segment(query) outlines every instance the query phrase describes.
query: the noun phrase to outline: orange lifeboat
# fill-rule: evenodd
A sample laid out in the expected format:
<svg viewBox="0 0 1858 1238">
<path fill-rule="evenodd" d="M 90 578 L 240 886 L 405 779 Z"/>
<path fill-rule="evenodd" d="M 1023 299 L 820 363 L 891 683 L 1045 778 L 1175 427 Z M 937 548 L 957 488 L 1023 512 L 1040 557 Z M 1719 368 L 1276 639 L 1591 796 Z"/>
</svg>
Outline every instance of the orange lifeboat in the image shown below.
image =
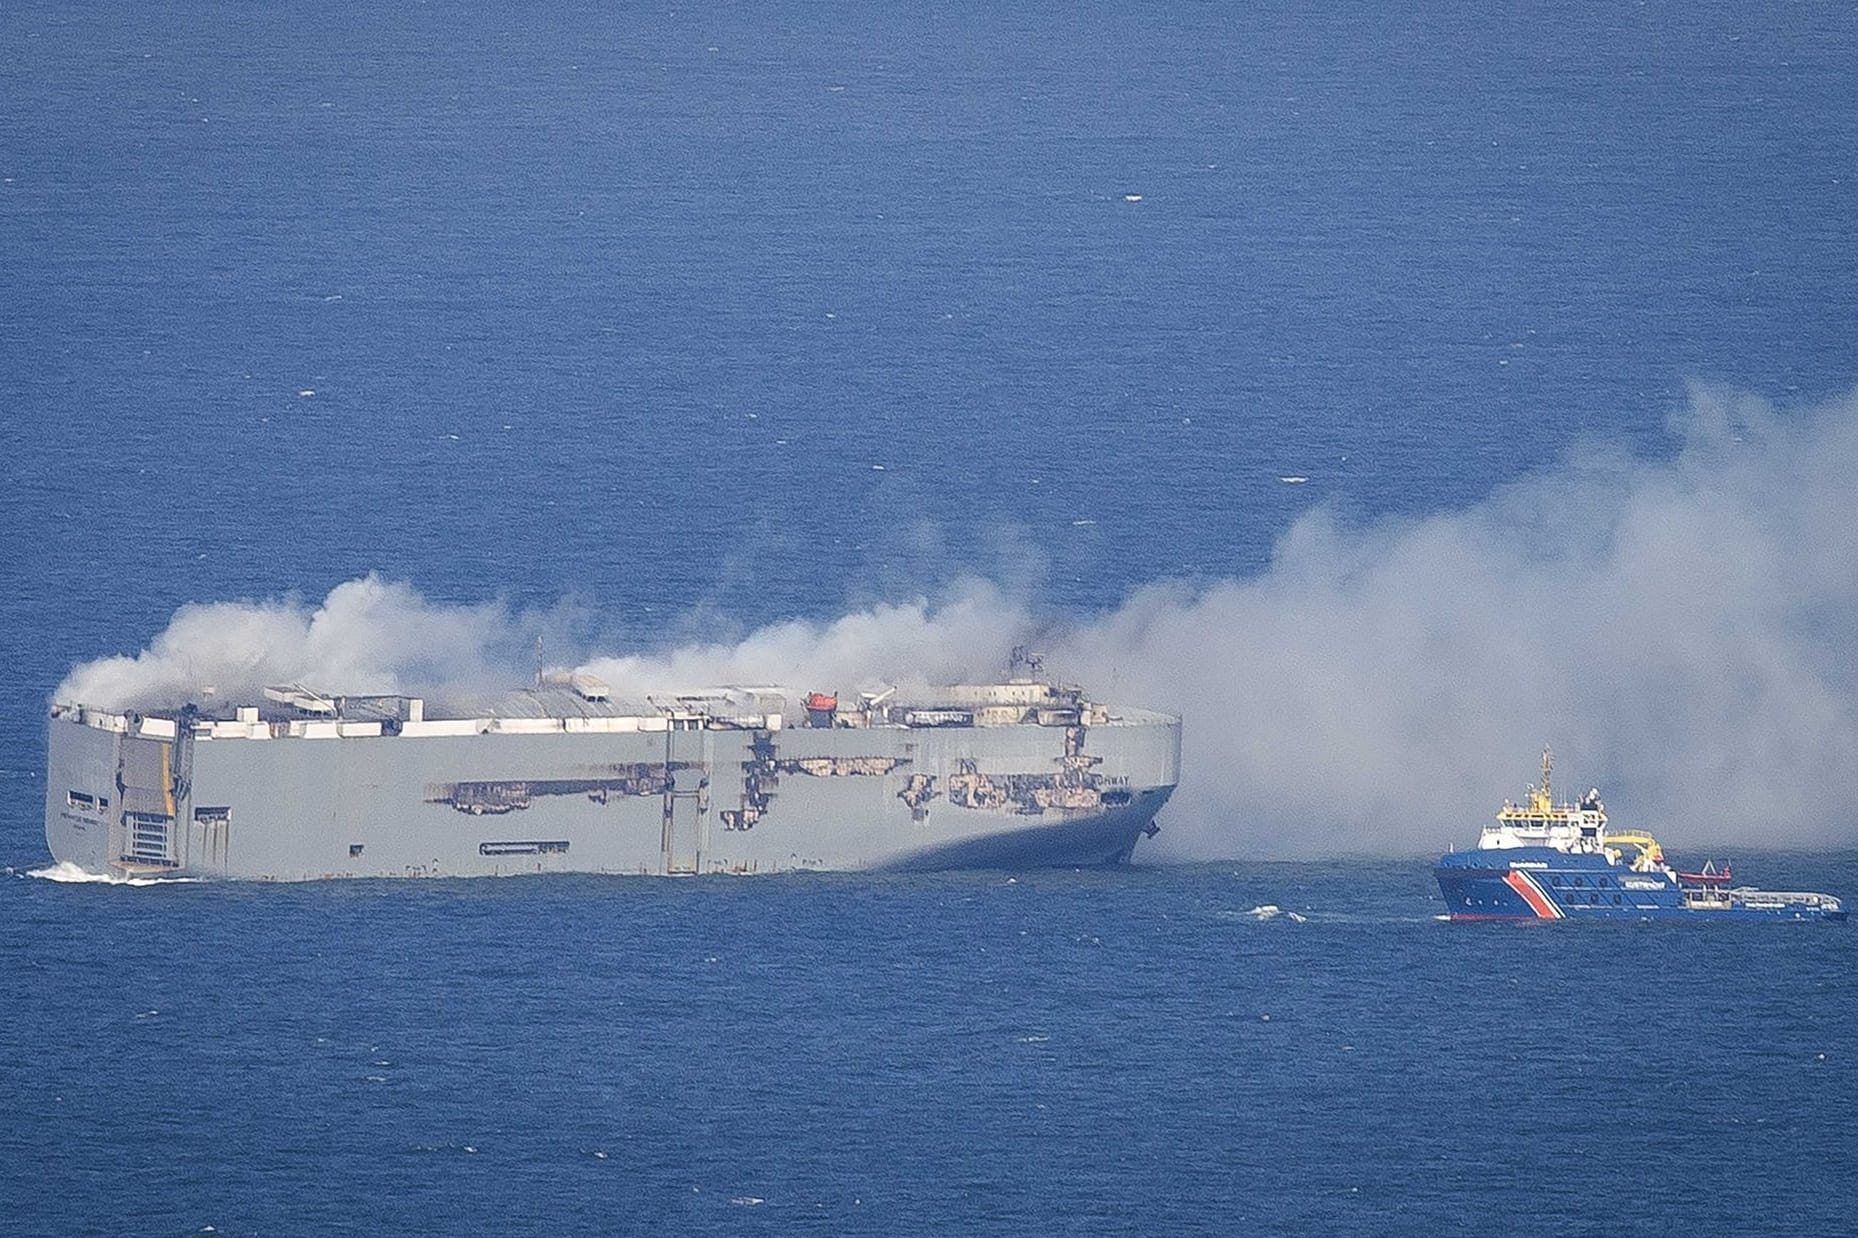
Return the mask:
<svg viewBox="0 0 1858 1238">
<path fill-rule="evenodd" d="M 804 699 L 807 726 L 817 728 L 830 728 L 835 725 L 838 702 L 836 695 L 819 692 L 813 692 Z"/>
</svg>

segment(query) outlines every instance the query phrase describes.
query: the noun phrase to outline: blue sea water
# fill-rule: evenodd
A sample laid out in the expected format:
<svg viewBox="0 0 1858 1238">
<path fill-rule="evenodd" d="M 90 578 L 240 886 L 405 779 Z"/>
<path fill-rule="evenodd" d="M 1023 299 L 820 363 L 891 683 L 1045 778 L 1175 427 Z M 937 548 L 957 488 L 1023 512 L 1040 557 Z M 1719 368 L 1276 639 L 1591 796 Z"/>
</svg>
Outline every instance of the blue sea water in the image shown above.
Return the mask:
<svg viewBox="0 0 1858 1238">
<path fill-rule="evenodd" d="M 83 8 L 24 0 L 0 8 L 0 853 L 17 875 L 42 866 L 43 700 L 74 661 L 140 648 L 185 601 L 304 593 L 377 570 L 442 599 L 546 607 L 572 596 L 626 640 L 815 616 L 977 572 L 1014 582 L 1059 614 L 1102 610 L 1153 579 L 1257 573 L 1290 521 L 1316 503 L 1368 524 L 1470 504 L 1585 439 L 1659 456 L 1691 380 L 1807 403 L 1857 383 L 1858 18 L 1844 8 L 1642 3 L 1583 6 L 845 5 L 304 8 L 160 3 Z M 1852 947 L 1844 929 L 1468 931 L 1438 924 L 1423 860 L 1302 866 L 1232 865 L 1021 877 L 135 889 L 1 881 L 0 1226 L 26 1233 L 814 1229 L 826 1232 L 1689 1232 L 1705 1214 L 1742 1233 L 1851 1229 Z M 1858 860 L 1841 854 L 1736 857 L 1765 883 L 1858 892 Z"/>
<path fill-rule="evenodd" d="M 1844 926 L 1447 925 L 1423 864 L 1193 865 L 1110 872 L 672 881 L 564 878 L 265 887 L 76 888 L 18 876 L 6 882 L 4 1187 L 20 1232 L 236 1233 L 523 1232 L 1693 1234 L 1703 1213 L 1726 1233 L 1844 1233 L 1852 1225 L 1855 943 Z M 1858 855 L 1760 858 L 1762 873 L 1782 881 L 1858 884 Z"/>
</svg>

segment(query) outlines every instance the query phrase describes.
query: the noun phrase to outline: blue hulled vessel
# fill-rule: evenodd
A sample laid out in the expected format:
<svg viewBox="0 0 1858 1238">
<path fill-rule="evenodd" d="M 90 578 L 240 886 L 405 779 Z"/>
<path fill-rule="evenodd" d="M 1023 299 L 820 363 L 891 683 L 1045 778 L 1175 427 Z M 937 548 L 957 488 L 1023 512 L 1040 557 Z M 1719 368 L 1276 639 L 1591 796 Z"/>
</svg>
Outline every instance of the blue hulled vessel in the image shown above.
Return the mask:
<svg viewBox="0 0 1858 1238">
<path fill-rule="evenodd" d="M 1529 788 L 1523 805 L 1505 802 L 1492 825 L 1485 826 L 1475 850 L 1445 854 L 1434 869 L 1452 921 L 1601 919 L 1844 920 L 1847 914 L 1838 898 L 1820 893 L 1773 892 L 1732 885 L 1732 871 L 1706 862 L 1701 871 L 1683 874 L 1666 863 L 1660 844 L 1648 833 L 1611 833 L 1597 790 L 1591 790 L 1576 803 L 1554 804 L 1551 787 L 1551 756 L 1543 750 L 1541 785 Z"/>
</svg>

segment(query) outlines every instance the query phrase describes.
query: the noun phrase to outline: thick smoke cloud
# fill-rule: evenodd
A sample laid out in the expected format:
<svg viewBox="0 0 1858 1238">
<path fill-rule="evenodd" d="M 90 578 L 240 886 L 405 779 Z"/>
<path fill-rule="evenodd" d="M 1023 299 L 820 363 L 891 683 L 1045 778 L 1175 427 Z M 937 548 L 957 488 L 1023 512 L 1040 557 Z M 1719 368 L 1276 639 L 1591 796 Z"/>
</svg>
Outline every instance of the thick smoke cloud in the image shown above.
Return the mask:
<svg viewBox="0 0 1858 1238">
<path fill-rule="evenodd" d="M 1681 426 L 1679 454 L 1659 465 L 1590 454 L 1506 490 L 1470 510 L 1354 531 L 1317 512 L 1283 538 L 1271 569 L 1256 579 L 1148 589 L 1103 622 L 1074 631 L 1065 666 L 1120 697 L 1162 702 L 1187 717 L 1185 766 L 1193 780 L 1170 815 L 1190 853 L 1305 854 L 1408 851 L 1468 843 L 1500 794 L 1520 794 L 1544 742 L 1556 748 L 1563 792 L 1602 786 L 1617 826 L 1641 825 L 1672 841 L 1786 845 L 1858 843 L 1852 806 L 1858 738 L 1858 399 L 1782 421 L 1760 402 L 1699 390 Z"/>
<path fill-rule="evenodd" d="M 823 623 L 796 620 L 766 626 L 737 643 L 686 646 L 657 654 L 594 658 L 586 667 L 627 695 L 721 684 L 780 684 L 799 690 L 896 684 L 904 687 L 992 678 L 1003 674 L 1013 647 L 1032 624 L 1026 609 L 987 581 L 967 580 L 944 592 L 938 600 L 880 605 Z"/>
<path fill-rule="evenodd" d="M 139 655 L 108 657 L 75 667 L 53 695 L 56 700 L 114 708 L 147 708 L 212 698 L 253 701 L 264 685 L 303 682 L 323 690 L 355 694 L 429 688 L 436 695 L 489 682 L 498 674 L 494 651 L 508 646 L 514 620 L 497 604 L 459 607 L 430 603 L 410 586 L 370 576 L 341 583 L 314 607 L 297 599 L 191 604 L 180 608 L 167 628 Z"/>
<path fill-rule="evenodd" d="M 592 659 L 590 666 L 626 692 L 733 682 L 850 689 L 869 682 L 943 681 L 998 673 L 1011 646 L 1036 631 L 1050 671 L 1087 685 L 1098 698 L 1171 709 L 1185 716 L 1185 777 L 1155 852 L 1180 857 L 1416 853 L 1469 842 L 1502 795 L 1521 793 L 1543 743 L 1554 744 L 1561 791 L 1601 785 L 1617 824 L 1655 828 L 1669 843 L 1858 844 L 1853 772 L 1858 764 L 1858 397 L 1782 416 L 1759 400 L 1700 389 L 1673 430 L 1678 451 L 1655 463 L 1588 449 L 1463 511 L 1352 528 L 1319 509 L 1281 538 L 1271 568 L 1254 579 L 1156 583 L 1105 616 L 1041 626 L 1025 602 L 971 581 L 929 599 L 862 610 L 829 622 L 776 623 L 736 642 Z M 348 692 L 489 682 L 527 636 L 525 621 L 498 608 L 433 606 L 407 587 L 370 578 L 341 585 L 316 607 L 287 602 L 188 606 L 144 654 L 79 666 L 57 695 L 117 707 L 185 697 L 201 682 L 243 686 L 296 678 Z"/>
</svg>

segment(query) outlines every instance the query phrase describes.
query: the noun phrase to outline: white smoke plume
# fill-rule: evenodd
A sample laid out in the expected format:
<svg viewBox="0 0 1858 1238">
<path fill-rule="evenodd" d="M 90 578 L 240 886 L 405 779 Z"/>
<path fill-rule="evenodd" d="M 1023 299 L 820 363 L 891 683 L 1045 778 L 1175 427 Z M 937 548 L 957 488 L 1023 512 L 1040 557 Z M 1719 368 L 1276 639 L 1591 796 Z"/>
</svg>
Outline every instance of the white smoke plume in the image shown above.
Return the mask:
<svg viewBox="0 0 1858 1238">
<path fill-rule="evenodd" d="M 1013 647 L 1032 624 L 1027 610 L 989 582 L 967 579 L 935 601 L 920 599 L 905 604 L 882 604 L 823 623 L 795 620 L 766 626 L 737 643 L 691 645 L 656 654 L 592 659 L 587 668 L 627 695 L 721 684 L 781 684 L 801 691 L 895 684 L 904 686 L 985 680 L 1003 675 Z"/>
<path fill-rule="evenodd" d="M 195 603 L 182 607 L 161 634 L 140 654 L 104 658 L 75 667 L 55 693 L 53 699 L 111 709 L 167 707 L 210 697 L 240 702 L 256 701 L 262 686 L 303 682 L 319 690 L 354 694 L 428 689 L 441 696 L 446 688 L 489 683 L 499 674 L 491 655 L 511 632 L 512 618 L 501 605 L 450 606 L 429 602 L 410 586 L 370 576 L 339 584 L 316 606 L 294 598 L 246 602 Z"/>
<path fill-rule="evenodd" d="M 1521 794 L 1544 742 L 1556 747 L 1558 790 L 1571 795 L 1598 783 L 1617 825 L 1650 828 L 1676 844 L 1858 845 L 1858 396 L 1782 415 L 1756 399 L 1700 388 L 1673 429 L 1678 449 L 1669 460 L 1637 461 L 1617 452 L 1583 450 L 1463 511 L 1352 528 L 1318 509 L 1281 538 L 1270 569 L 1251 579 L 1153 584 L 1107 615 L 1039 625 L 1026 603 L 984 583 L 965 582 L 932 599 L 862 609 L 833 621 L 774 623 L 738 641 L 598 658 L 588 664 L 623 693 L 733 682 L 850 689 L 869 682 L 946 681 L 998 673 L 1011 646 L 1037 631 L 1048 668 L 1102 699 L 1180 711 L 1185 720 L 1184 778 L 1154 854 L 1184 857 L 1418 853 L 1470 842 L 1502 796 Z M 119 707 L 187 694 L 196 685 L 304 680 L 337 692 L 412 690 L 492 679 L 522 623 L 502 608 L 434 606 L 406 586 L 370 578 L 341 585 L 316 607 L 293 602 L 189 606 L 144 653 L 76 668 L 57 697 Z"/>
<path fill-rule="evenodd" d="M 1762 402 L 1696 390 L 1675 459 L 1655 465 L 1592 453 L 1522 482 L 1465 511 L 1350 531 L 1320 512 L 1298 523 L 1278 546 L 1272 568 L 1256 579 L 1147 589 L 1102 622 L 1075 630 L 1065 660 L 1106 694 L 1158 702 L 1183 713 L 1186 776 L 1173 817 L 1188 852 L 1292 855 L 1413 851 L 1470 841 L 1501 795 L 1520 796 L 1545 742 L 1557 749 L 1558 789 L 1570 798 L 1596 783 L 1604 790 L 1616 827 L 1652 828 L 1669 842 L 1816 845 L 1858 843 L 1858 486 L 1858 398 L 1782 420 Z"/>
</svg>

